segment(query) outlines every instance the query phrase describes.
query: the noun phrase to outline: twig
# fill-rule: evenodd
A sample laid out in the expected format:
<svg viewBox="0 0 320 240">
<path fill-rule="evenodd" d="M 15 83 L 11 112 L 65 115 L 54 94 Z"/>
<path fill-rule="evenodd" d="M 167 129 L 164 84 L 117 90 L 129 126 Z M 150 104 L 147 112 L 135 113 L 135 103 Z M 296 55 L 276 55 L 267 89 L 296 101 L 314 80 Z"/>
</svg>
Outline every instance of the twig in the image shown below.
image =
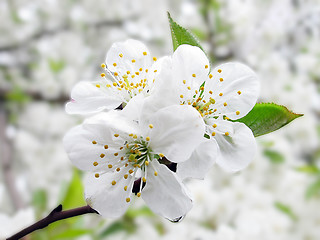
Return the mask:
<svg viewBox="0 0 320 240">
<path fill-rule="evenodd" d="M 23 203 L 20 198 L 17 189 L 16 189 L 14 177 L 12 171 L 12 144 L 11 144 L 6 136 L 7 116 L 7 114 L 4 108 L 0 101 L 0 140 L 1 144 L 0 149 L 1 154 L 0 163 L 2 168 L 4 181 L 9 194 L 10 199 L 13 205 L 14 209 L 19 209 L 23 207 Z"/>
<path fill-rule="evenodd" d="M 62 211 L 62 206 L 61 204 L 53 210 L 48 216 L 42 219 L 30 226 L 26 228 L 14 235 L 6 239 L 9 240 L 16 240 L 21 238 L 37 230 L 42 229 L 55 222 L 61 220 L 73 217 L 90 213 L 94 213 L 98 214 L 98 212 L 91 208 L 89 205 L 77 208 L 64 211 Z"/>
</svg>

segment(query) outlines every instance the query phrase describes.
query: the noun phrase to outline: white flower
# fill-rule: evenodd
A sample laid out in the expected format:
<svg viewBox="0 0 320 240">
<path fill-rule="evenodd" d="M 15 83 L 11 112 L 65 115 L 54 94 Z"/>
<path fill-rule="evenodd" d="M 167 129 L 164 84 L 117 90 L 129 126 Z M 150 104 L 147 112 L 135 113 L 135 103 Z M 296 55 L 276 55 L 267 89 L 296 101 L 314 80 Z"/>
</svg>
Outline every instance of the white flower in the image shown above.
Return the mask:
<svg viewBox="0 0 320 240">
<path fill-rule="evenodd" d="M 242 169 L 248 165 L 252 159 L 256 149 L 256 145 L 254 137 L 251 131 L 245 124 L 229 121 L 229 119 L 238 119 L 246 115 L 252 108 L 256 102 L 259 91 L 259 85 L 258 78 L 252 70 L 243 64 L 237 63 L 227 63 L 217 67 L 210 72 L 209 62 L 203 51 L 197 47 L 186 45 L 181 45 L 174 53 L 172 57 L 166 57 L 163 59 L 158 78 L 157 86 L 151 99 L 150 104 L 157 108 L 176 104 L 193 106 L 198 111 L 206 125 L 206 129 L 204 133 L 209 139 L 200 145 L 189 160 L 179 164 L 177 172 L 182 178 L 187 177 L 201 178 L 208 170 L 211 165 L 215 162 L 227 171 L 237 171 Z"/>
<path fill-rule="evenodd" d="M 149 51 L 145 45 L 139 41 L 130 39 L 126 41 L 114 43 L 108 52 L 106 58 L 106 64 L 102 64 L 101 67 L 106 71 L 101 74 L 102 79 L 99 81 L 88 82 L 88 81 L 79 82 L 73 89 L 71 93 L 71 101 L 66 104 L 66 111 L 69 113 L 80 114 L 95 113 L 104 110 L 109 110 L 117 108 L 123 103 L 129 103 L 130 99 L 137 95 L 142 94 L 146 96 L 151 93 L 160 62 L 157 62 L 157 58 L 151 56 Z"/>
<path fill-rule="evenodd" d="M 205 126 L 199 114 L 191 106 L 171 106 L 163 108 L 148 116 L 142 114 L 139 121 L 133 120 L 129 114 L 136 108 L 135 101 L 131 101 L 123 111 L 112 110 L 106 113 L 101 113 L 86 120 L 83 124 L 72 129 L 67 133 L 64 139 L 64 144 L 72 163 L 81 169 L 92 172 L 88 175 L 85 185 L 85 193 L 88 204 L 98 211 L 104 217 L 118 217 L 125 212 L 131 200 L 132 190 L 135 184 L 137 196 L 142 197 L 147 204 L 154 212 L 174 221 L 184 216 L 192 208 L 192 202 L 184 186 L 174 172 L 170 171 L 168 167 L 162 163 L 167 158 L 176 163 L 183 161 L 189 158 L 195 148 L 203 139 L 203 133 Z"/>
</svg>

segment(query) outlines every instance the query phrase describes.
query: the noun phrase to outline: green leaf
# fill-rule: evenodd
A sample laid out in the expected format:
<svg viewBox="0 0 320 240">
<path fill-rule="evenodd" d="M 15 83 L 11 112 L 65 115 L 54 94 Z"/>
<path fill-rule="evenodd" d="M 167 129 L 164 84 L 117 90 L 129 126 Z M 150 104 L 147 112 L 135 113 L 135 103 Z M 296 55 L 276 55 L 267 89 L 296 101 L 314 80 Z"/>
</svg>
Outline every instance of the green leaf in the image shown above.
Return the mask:
<svg viewBox="0 0 320 240">
<path fill-rule="evenodd" d="M 317 181 L 313 183 L 309 186 L 308 187 L 306 191 L 306 198 L 308 199 L 315 196 L 320 196 L 320 179 L 317 180 Z"/>
<path fill-rule="evenodd" d="M 252 131 L 255 137 L 257 137 L 274 131 L 286 125 L 295 119 L 299 117 L 303 116 L 303 114 L 296 114 L 288 110 L 286 107 L 272 103 L 257 103 L 251 111 L 244 117 L 237 120 L 233 120 L 233 122 L 241 122 L 247 125 Z"/>
<path fill-rule="evenodd" d="M 284 204 L 280 202 L 275 202 L 274 204 L 276 208 L 291 218 L 291 219 L 296 220 L 297 220 L 297 216 L 293 213 L 292 209 L 287 205 Z"/>
<path fill-rule="evenodd" d="M 191 46 L 196 46 L 203 50 L 199 42 L 193 34 L 186 29 L 182 27 L 174 21 L 173 20 L 171 17 L 169 12 L 168 11 L 168 16 L 170 27 L 174 52 L 180 45 L 184 44 L 193 45 Z"/>
<path fill-rule="evenodd" d="M 296 168 L 297 171 L 309 174 L 318 174 L 320 173 L 320 169 L 317 166 L 313 165 L 307 165 L 303 166 Z"/>
<path fill-rule="evenodd" d="M 65 66 L 65 62 L 63 61 L 57 61 L 53 59 L 48 59 L 48 62 L 49 66 L 53 73 L 57 73 L 61 71 Z"/>
<path fill-rule="evenodd" d="M 269 158 L 269 159 L 272 163 L 279 164 L 284 162 L 285 160 L 284 156 L 280 153 L 276 151 L 268 149 L 267 149 L 265 150 L 264 151 L 264 155 Z"/>
<path fill-rule="evenodd" d="M 62 202 L 63 209 L 69 209 L 86 205 L 86 203 L 84 199 L 84 191 L 81 179 L 79 173 L 80 172 L 76 169 L 74 169 L 73 172 L 73 176 L 71 181 L 69 184 L 69 185 L 66 190 L 66 193 Z"/>
<path fill-rule="evenodd" d="M 86 229 L 68 229 L 62 233 L 55 235 L 54 238 L 55 240 L 62 239 L 74 239 L 76 237 L 87 235 L 92 233 L 92 230 Z"/>
<path fill-rule="evenodd" d="M 46 210 L 47 206 L 48 199 L 47 198 L 47 192 L 41 188 L 33 193 L 32 200 L 32 204 L 34 207 L 36 211 L 37 216 L 41 216 L 39 215 Z"/>
</svg>

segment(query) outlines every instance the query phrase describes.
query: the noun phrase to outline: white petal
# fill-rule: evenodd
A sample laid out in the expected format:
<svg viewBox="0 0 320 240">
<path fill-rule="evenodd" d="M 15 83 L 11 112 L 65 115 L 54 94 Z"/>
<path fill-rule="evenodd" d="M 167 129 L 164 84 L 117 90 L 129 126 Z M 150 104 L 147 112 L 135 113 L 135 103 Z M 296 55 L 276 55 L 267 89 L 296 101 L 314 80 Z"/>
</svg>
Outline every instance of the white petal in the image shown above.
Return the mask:
<svg viewBox="0 0 320 240">
<path fill-rule="evenodd" d="M 142 124 L 143 137 L 150 137 L 150 146 L 154 153 L 158 154 L 161 153 L 165 155 L 171 162 L 179 162 L 186 161 L 191 155 L 193 151 L 204 139 L 205 125 L 200 115 L 193 107 L 184 105 L 185 106 L 176 105 L 163 108 L 153 114 L 148 116 L 144 115 L 145 120 L 141 118 L 140 126 Z M 149 124 L 153 124 L 153 128 L 149 128 Z"/>
<path fill-rule="evenodd" d="M 150 164 L 147 171 L 147 180 L 145 188 L 142 191 L 142 197 L 151 210 L 156 213 L 172 221 L 178 220 L 180 218 L 185 216 L 188 211 L 192 208 L 192 201 L 189 196 L 185 187 L 175 173 L 170 171 L 165 165 L 159 164 L 157 160 L 153 160 Z M 155 169 L 158 172 L 156 177 L 154 173 Z"/>
<path fill-rule="evenodd" d="M 88 204 L 94 209 L 100 213 L 103 217 L 108 218 L 115 218 L 119 217 L 124 214 L 128 207 L 129 207 L 130 203 L 125 200 L 131 196 L 132 184 L 132 176 L 129 176 L 126 180 L 123 176 L 125 170 L 121 170 L 120 172 L 111 172 L 103 174 L 98 178 L 95 177 L 94 174 L 88 174 L 85 180 L 85 197 Z M 116 185 L 112 185 L 112 181 L 116 181 Z M 125 192 L 124 187 L 127 186 L 127 190 Z"/>
<path fill-rule="evenodd" d="M 124 75 L 128 71 L 130 71 L 130 74 L 134 74 L 139 71 L 139 76 L 143 79 L 146 74 L 145 70 L 149 68 L 152 64 L 152 59 L 149 51 L 145 45 L 141 41 L 130 39 L 123 42 L 118 42 L 113 44 L 107 54 L 106 59 L 106 63 L 109 70 L 113 72 L 118 72 L 120 76 Z M 139 69 L 142 68 L 142 71 Z M 146 53 L 146 55 L 143 54 Z"/>
<path fill-rule="evenodd" d="M 199 47 L 188 45 L 180 45 L 176 50 L 173 55 L 172 59 L 173 65 L 173 79 L 183 85 L 183 80 L 186 80 L 185 88 L 190 85 L 193 90 L 195 89 L 199 90 L 200 85 L 205 81 L 208 75 L 209 71 L 209 61 L 203 51 Z"/>
<path fill-rule="evenodd" d="M 187 161 L 177 164 L 177 174 L 181 179 L 192 178 L 203 179 L 204 177 L 211 168 L 215 162 L 218 157 L 219 152 L 218 150 L 218 146 L 216 142 L 208 139 L 204 142 L 200 144 L 192 154 L 190 158 Z"/>
<path fill-rule="evenodd" d="M 252 132 L 245 124 L 241 123 L 235 123 L 227 121 L 221 120 L 212 120 L 211 124 L 214 123 L 218 126 L 216 128 L 214 131 L 216 132 L 215 136 L 210 135 L 212 139 L 216 140 L 218 144 L 220 153 L 216 163 L 226 171 L 233 172 L 241 170 L 248 166 L 252 160 L 255 154 L 256 150 L 256 142 Z M 208 134 L 212 134 L 210 133 L 214 130 L 212 128 Z M 225 135 L 225 132 L 228 132 L 228 136 Z"/>
<path fill-rule="evenodd" d="M 259 90 L 260 86 L 258 78 L 256 74 L 247 66 L 243 64 L 239 63 L 226 63 L 215 68 L 212 72 L 213 78 L 206 81 L 205 87 L 206 97 L 207 98 L 211 97 L 215 99 L 216 102 L 213 108 L 216 108 L 218 113 L 220 113 L 232 119 L 238 119 L 244 116 L 252 109 L 256 102 L 259 95 Z M 211 90 L 213 92 L 213 96 L 207 93 Z M 224 95 L 219 96 L 220 92 Z M 217 72 L 221 69 L 221 73 Z M 223 81 L 219 81 L 221 77 Z"/>
<path fill-rule="evenodd" d="M 105 109 L 109 110 L 114 109 L 119 106 L 122 102 L 121 98 L 117 95 L 113 94 L 111 91 L 104 88 L 99 88 L 95 86 L 95 83 L 91 82 L 80 82 L 72 89 L 71 96 L 71 101 L 66 104 L 66 112 L 72 114 L 86 114 L 99 112 Z"/>
<path fill-rule="evenodd" d="M 64 146 L 69 157 L 73 164 L 81 170 L 92 171 L 98 171 L 102 169 L 109 171 L 114 170 L 107 168 L 108 164 L 112 164 L 117 163 L 120 157 L 120 147 L 123 147 L 127 138 L 129 133 L 137 133 L 135 125 L 121 116 L 120 112 L 116 111 L 111 111 L 107 113 L 101 113 L 93 117 L 86 120 L 82 125 L 72 128 L 65 136 L 63 140 Z M 97 166 L 92 165 L 94 162 L 98 162 Z M 119 156 L 114 156 L 115 152 L 119 153 Z M 115 137 L 114 134 L 119 134 L 119 137 Z M 109 145 L 107 149 L 105 149 L 105 145 Z"/>
</svg>

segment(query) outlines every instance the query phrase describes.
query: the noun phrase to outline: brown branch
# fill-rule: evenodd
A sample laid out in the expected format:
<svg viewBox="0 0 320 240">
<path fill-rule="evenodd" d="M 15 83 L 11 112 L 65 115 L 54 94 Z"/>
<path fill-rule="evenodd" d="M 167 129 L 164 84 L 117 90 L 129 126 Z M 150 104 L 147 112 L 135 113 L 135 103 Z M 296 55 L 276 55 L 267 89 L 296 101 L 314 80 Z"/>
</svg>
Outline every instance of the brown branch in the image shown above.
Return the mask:
<svg viewBox="0 0 320 240">
<path fill-rule="evenodd" d="M 30 226 L 26 228 L 14 235 L 6 239 L 9 240 L 16 240 L 21 238 L 37 230 L 42 229 L 55 222 L 61 220 L 73 217 L 90 213 L 94 213 L 98 214 L 98 212 L 91 208 L 89 205 L 77 208 L 64 211 L 62 211 L 62 206 L 61 204 L 53 210 L 48 216 L 42 219 Z"/>
<path fill-rule="evenodd" d="M 19 209 L 23 207 L 23 203 L 19 195 L 15 185 L 15 181 L 14 176 L 12 172 L 12 144 L 8 139 L 6 135 L 7 119 L 7 114 L 2 103 L 0 101 L 0 141 L 2 144 L 1 143 L 0 148 L 1 157 L 0 159 L 3 175 L 5 185 L 8 191 L 8 194 L 13 205 L 14 209 Z"/>
</svg>

